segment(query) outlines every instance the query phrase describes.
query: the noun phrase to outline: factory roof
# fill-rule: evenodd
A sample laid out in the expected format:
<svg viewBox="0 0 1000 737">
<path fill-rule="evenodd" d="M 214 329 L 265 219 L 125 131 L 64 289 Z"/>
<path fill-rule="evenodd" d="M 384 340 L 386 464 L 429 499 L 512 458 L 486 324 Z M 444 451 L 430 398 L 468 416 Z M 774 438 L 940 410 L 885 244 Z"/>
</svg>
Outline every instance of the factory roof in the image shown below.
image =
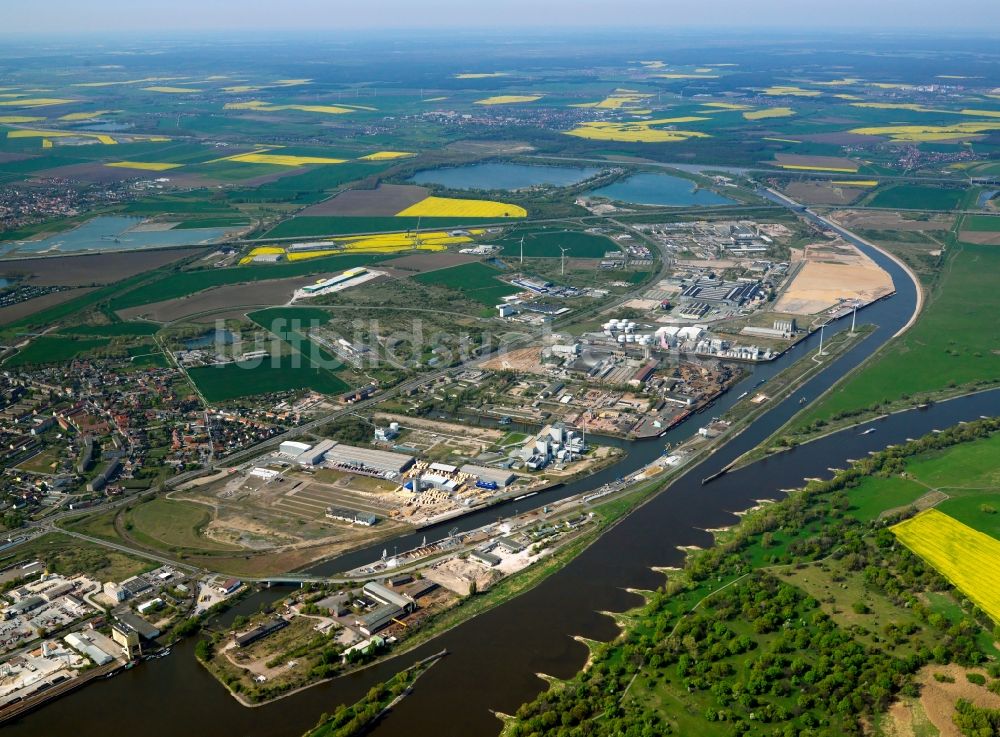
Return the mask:
<svg viewBox="0 0 1000 737">
<path fill-rule="evenodd" d="M 496 469 L 488 467 L 470 464 L 462 465 L 460 470 L 464 473 L 472 475 L 484 481 L 491 481 L 504 486 L 512 482 L 517 477 L 507 469 Z"/>
<path fill-rule="evenodd" d="M 368 582 L 363 587 L 363 592 L 385 604 L 392 604 L 404 610 L 410 609 L 414 603 L 408 598 L 396 592 L 381 584 L 373 582 Z"/>
<path fill-rule="evenodd" d="M 415 461 L 412 456 L 392 452 L 340 444 L 337 444 L 326 453 L 326 462 L 336 464 L 361 467 L 380 472 L 391 472 L 400 473 L 410 466 Z"/>
</svg>

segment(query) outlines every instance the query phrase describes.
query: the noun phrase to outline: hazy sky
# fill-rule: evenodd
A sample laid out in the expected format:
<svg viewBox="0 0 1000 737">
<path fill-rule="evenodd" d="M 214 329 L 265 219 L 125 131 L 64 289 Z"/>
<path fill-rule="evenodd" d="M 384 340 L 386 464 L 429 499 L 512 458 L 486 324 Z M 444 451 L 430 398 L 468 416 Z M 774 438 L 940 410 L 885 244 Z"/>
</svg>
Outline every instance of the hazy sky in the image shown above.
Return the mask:
<svg viewBox="0 0 1000 737">
<path fill-rule="evenodd" d="M 557 27 L 562 26 L 604 28 L 614 26 L 681 28 L 696 26 L 815 28 L 860 27 L 891 31 L 905 28 L 928 30 L 969 28 L 984 32 L 1000 32 L 1000 2 L 993 0 L 832 0 L 202 0 L 0 0 L 0 33 L 92 32 L 96 31 L 243 30 L 453 28 Z"/>
</svg>

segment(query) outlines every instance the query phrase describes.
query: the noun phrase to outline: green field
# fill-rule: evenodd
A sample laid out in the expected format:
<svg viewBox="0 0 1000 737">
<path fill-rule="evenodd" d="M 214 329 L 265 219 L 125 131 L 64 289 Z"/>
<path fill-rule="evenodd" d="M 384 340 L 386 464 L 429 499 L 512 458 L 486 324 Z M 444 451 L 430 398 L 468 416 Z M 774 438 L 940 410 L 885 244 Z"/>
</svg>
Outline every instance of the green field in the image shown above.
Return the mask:
<svg viewBox="0 0 1000 737">
<path fill-rule="evenodd" d="M 174 230 L 179 230 L 205 228 L 234 227 L 247 225 L 249 222 L 246 217 L 238 216 L 222 216 L 218 217 L 207 217 L 202 219 L 186 220 L 181 222 L 174 227 Z"/>
<path fill-rule="evenodd" d="M 332 372 L 344 365 L 327 350 L 309 338 L 306 331 L 315 323 L 322 324 L 330 320 L 330 314 L 316 308 L 292 308 L 273 308 L 248 314 L 249 318 L 288 344 L 293 352 L 300 353 L 308 365 L 322 368 Z"/>
<path fill-rule="evenodd" d="M 190 369 L 188 374 L 199 390 L 209 402 L 218 402 L 250 396 L 275 392 L 296 391 L 309 389 L 325 394 L 337 394 L 349 389 L 349 385 L 327 370 L 309 367 L 303 359 L 299 367 L 292 367 L 290 356 L 284 356 L 276 367 L 269 360 L 251 365 L 233 363 L 222 366 L 209 366 Z"/>
<path fill-rule="evenodd" d="M 282 222 L 263 236 L 263 239 L 309 237 L 387 232 L 400 232 L 415 228 L 419 225 L 421 230 L 443 228 L 441 229 L 495 222 L 495 218 L 397 217 L 346 217 L 324 216 L 301 216 Z"/>
<path fill-rule="evenodd" d="M 923 392 L 932 392 L 958 386 L 995 381 L 1000 375 L 1000 346 L 993 326 L 1000 311 L 1000 292 L 995 285 L 1000 269 L 1000 251 L 997 247 L 965 244 L 954 248 L 941 277 L 917 323 L 904 335 L 888 344 L 872 362 L 832 391 L 794 423 L 797 427 L 809 424 L 817 419 L 829 419 Z"/>
<path fill-rule="evenodd" d="M 542 257 L 549 258 L 557 258 L 561 256 L 560 247 L 565 248 L 567 257 L 582 258 L 603 258 L 606 252 L 619 250 L 616 244 L 606 237 L 578 231 L 537 231 L 525 233 L 523 256 L 530 258 Z M 515 232 L 502 241 L 505 257 L 512 259 L 520 256 L 521 251 L 519 234 Z"/>
<path fill-rule="evenodd" d="M 912 480 L 895 477 L 884 478 L 878 477 L 867 477 L 855 488 L 850 490 L 849 495 L 851 503 L 850 514 L 863 522 L 878 518 L 881 513 L 889 510 L 907 506 L 929 492 L 926 487 Z"/>
<path fill-rule="evenodd" d="M 975 232 L 996 232 L 1000 231 L 1000 215 L 996 216 L 982 215 L 965 215 L 960 229 Z"/>
<path fill-rule="evenodd" d="M 94 349 L 106 346 L 110 342 L 106 339 L 84 339 L 68 340 L 64 338 L 49 336 L 43 336 L 33 339 L 29 345 L 5 361 L 3 366 L 9 368 L 24 366 L 66 362 L 82 354 Z"/>
<path fill-rule="evenodd" d="M 127 351 L 130 361 L 131 366 L 137 368 L 165 368 L 170 365 L 167 358 L 156 344 L 143 344 L 142 345 L 129 347 Z"/>
<path fill-rule="evenodd" d="M 516 293 L 518 288 L 502 284 L 495 278 L 500 274 L 498 270 L 478 262 L 474 262 L 420 274 L 413 277 L 415 281 L 424 284 L 441 286 L 458 291 L 468 298 L 488 306 L 494 306 L 505 296 Z"/>
<path fill-rule="evenodd" d="M 247 317 L 264 327 L 268 327 L 276 319 L 285 319 L 289 324 L 297 320 L 304 327 L 308 327 L 314 322 L 320 325 L 326 324 L 331 318 L 330 310 L 314 307 L 276 307 L 248 313 Z"/>
<path fill-rule="evenodd" d="M 876 192 L 873 197 L 867 204 L 873 207 L 901 209 L 949 210 L 955 209 L 960 203 L 965 195 L 965 190 L 950 188 L 903 184 L 897 184 Z"/>
<path fill-rule="evenodd" d="M 114 550 L 109 550 L 101 546 L 74 538 L 60 533 L 48 533 L 17 547 L 10 556 L 16 560 L 26 560 L 39 559 L 45 562 L 49 572 L 69 575 L 81 573 L 89 575 L 100 581 L 120 581 L 136 574 L 151 570 L 160 564 Z"/>
<path fill-rule="evenodd" d="M 990 437 L 949 447 L 945 450 L 923 454 L 905 462 L 905 476 L 868 476 L 848 492 L 851 505 L 849 513 L 861 521 L 875 520 L 882 512 L 905 507 L 931 491 L 940 491 L 948 497 L 937 504 L 936 508 L 975 529 L 1000 539 L 1000 437 L 1000 433 Z"/>
<path fill-rule="evenodd" d="M 92 325 L 86 324 L 58 330 L 59 334 L 64 335 L 101 336 L 99 337 L 150 336 L 159 331 L 160 326 L 154 323 L 138 322 L 118 322 L 100 325 Z"/>
<path fill-rule="evenodd" d="M 113 311 L 181 297 L 214 287 L 226 285 L 317 274 L 332 270 L 342 270 L 371 263 L 379 257 L 365 254 L 346 254 L 332 257 L 307 260 L 288 264 L 259 266 L 254 265 L 221 269 L 208 269 L 169 273 L 139 288 L 112 299 L 109 306 Z"/>
<path fill-rule="evenodd" d="M 138 505 L 125 513 L 124 520 L 128 530 L 127 534 L 137 542 L 145 546 L 168 551 L 175 550 L 227 551 L 238 548 L 211 540 L 202 533 L 211 520 L 210 507 L 193 503 L 158 498 Z"/>
</svg>

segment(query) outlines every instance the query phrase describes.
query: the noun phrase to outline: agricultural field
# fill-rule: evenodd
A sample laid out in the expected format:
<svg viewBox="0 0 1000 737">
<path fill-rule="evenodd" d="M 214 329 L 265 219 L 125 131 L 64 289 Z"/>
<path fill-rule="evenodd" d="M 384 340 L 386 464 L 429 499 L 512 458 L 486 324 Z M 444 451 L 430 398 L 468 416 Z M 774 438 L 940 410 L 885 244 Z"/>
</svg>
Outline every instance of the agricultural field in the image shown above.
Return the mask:
<svg viewBox="0 0 1000 737">
<path fill-rule="evenodd" d="M 525 258 L 560 258 L 562 253 L 561 248 L 565 248 L 567 257 L 594 259 L 603 258 L 607 252 L 619 251 L 618 246 L 607 237 L 578 231 L 556 231 L 527 229 L 523 231 L 517 230 L 511 231 L 502 241 L 504 256 L 509 259 L 517 259 L 521 253 L 520 238 L 524 236 L 524 247 L 523 254 Z"/>
<path fill-rule="evenodd" d="M 27 347 L 21 349 L 14 355 L 4 361 L 3 366 L 8 369 L 32 365 L 40 365 L 67 362 L 90 351 L 105 347 L 109 341 L 101 338 L 85 338 L 70 340 L 52 336 L 42 336 L 32 340 Z"/>
<path fill-rule="evenodd" d="M 158 332 L 160 326 L 154 323 L 138 322 L 117 322 L 105 324 L 84 324 L 58 330 L 61 335 L 82 336 L 95 336 L 111 338 L 118 337 L 135 337 L 150 336 Z"/>
<path fill-rule="evenodd" d="M 995 621 L 1000 621 L 1000 541 L 975 530 L 934 508 L 894 526 L 891 531 L 907 547 L 930 564 Z"/>
<path fill-rule="evenodd" d="M 188 375 L 208 402 L 215 403 L 245 397 L 282 392 L 308 390 L 330 395 L 338 394 L 350 388 L 348 384 L 326 369 L 315 368 L 300 360 L 298 366 L 293 365 L 293 358 L 285 355 L 274 366 L 271 360 L 249 364 L 232 363 L 219 366 L 198 367 L 188 370 Z"/>
<path fill-rule="evenodd" d="M 426 229 L 443 229 L 459 227 L 475 227 L 483 224 L 495 222 L 495 218 L 468 217 L 429 217 L 415 216 L 411 217 L 379 216 L 344 217 L 326 216 L 302 216 L 286 220 L 265 234 L 264 239 L 314 238 L 318 237 L 381 233 L 397 233 L 417 228 Z"/>
<path fill-rule="evenodd" d="M 378 257 L 365 254 L 345 254 L 298 263 L 284 265 L 248 266 L 219 269 L 205 269 L 165 274 L 140 288 L 119 295 L 111 300 L 110 308 L 115 311 L 183 297 L 216 287 L 321 274 L 335 270 L 343 270 L 372 263 Z"/>
<path fill-rule="evenodd" d="M 496 305 L 505 296 L 516 293 L 518 289 L 512 286 L 504 285 L 497 278 L 501 272 L 482 263 L 476 262 L 451 267 L 417 275 L 413 279 L 422 284 L 442 286 L 462 293 L 465 297 L 489 307 Z"/>
<path fill-rule="evenodd" d="M 962 202 L 965 193 L 962 189 L 925 186 L 897 184 L 877 191 L 868 202 L 868 206 L 894 209 L 953 210 Z"/>
</svg>

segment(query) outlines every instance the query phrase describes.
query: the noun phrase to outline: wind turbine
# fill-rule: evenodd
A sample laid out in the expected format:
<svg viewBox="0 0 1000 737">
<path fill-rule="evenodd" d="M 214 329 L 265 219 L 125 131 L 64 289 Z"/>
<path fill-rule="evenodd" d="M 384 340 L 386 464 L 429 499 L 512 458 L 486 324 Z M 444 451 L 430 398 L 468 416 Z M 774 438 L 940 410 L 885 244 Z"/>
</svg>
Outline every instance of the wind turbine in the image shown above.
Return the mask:
<svg viewBox="0 0 1000 737">
<path fill-rule="evenodd" d="M 564 276 L 565 274 L 565 254 L 568 249 L 560 246 L 561 254 L 561 275 Z"/>
<path fill-rule="evenodd" d="M 519 263 L 523 266 L 523 256 L 524 236 L 522 236 L 520 243 L 520 259 Z"/>
</svg>

